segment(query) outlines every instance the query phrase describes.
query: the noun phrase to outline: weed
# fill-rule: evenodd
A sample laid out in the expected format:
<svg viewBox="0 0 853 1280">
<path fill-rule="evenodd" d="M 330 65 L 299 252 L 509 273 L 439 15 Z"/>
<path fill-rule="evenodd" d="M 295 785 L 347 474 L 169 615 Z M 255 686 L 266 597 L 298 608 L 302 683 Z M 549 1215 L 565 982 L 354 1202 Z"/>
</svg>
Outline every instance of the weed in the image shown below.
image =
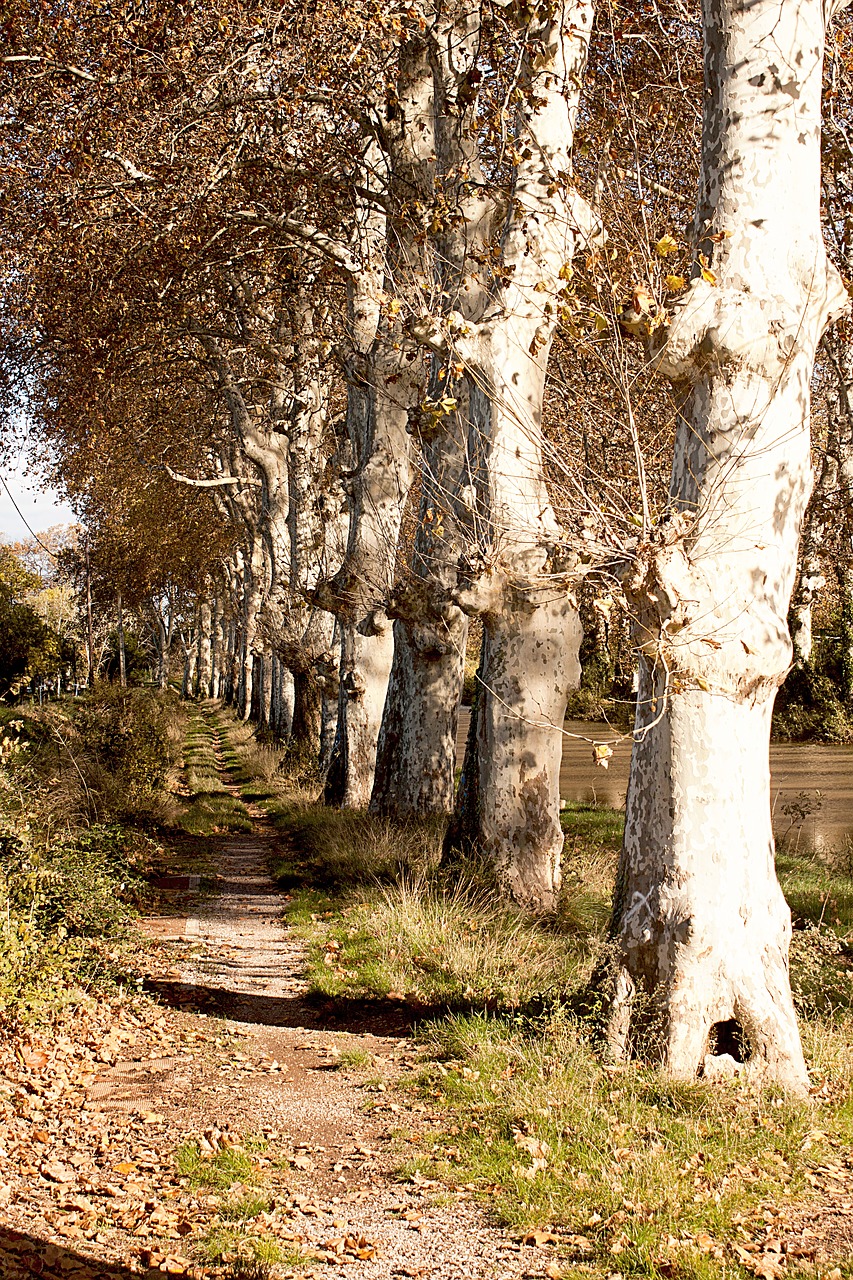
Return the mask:
<svg viewBox="0 0 853 1280">
<path fill-rule="evenodd" d="M 248 1221 L 256 1218 L 262 1213 L 269 1211 L 271 1204 L 271 1198 L 267 1195 L 259 1193 L 241 1196 L 236 1199 L 227 1201 L 220 1206 L 219 1213 L 224 1222 L 239 1222 Z"/>
<path fill-rule="evenodd" d="M 305 1257 L 296 1246 L 286 1246 L 264 1237 L 248 1233 L 238 1227 L 216 1227 L 196 1245 L 196 1252 L 207 1264 L 225 1269 L 224 1274 L 227 1280 L 267 1280 L 274 1267 L 301 1268 L 307 1265 Z"/>
<path fill-rule="evenodd" d="M 369 1067 L 372 1062 L 372 1055 L 365 1050 L 357 1048 L 342 1051 L 338 1060 L 338 1067 L 341 1069 L 361 1069 Z"/>
<path fill-rule="evenodd" d="M 203 1154 L 198 1141 L 192 1140 L 181 1145 L 175 1153 L 175 1162 L 178 1175 L 188 1178 L 190 1186 L 226 1190 L 236 1184 L 251 1185 L 258 1180 L 258 1169 L 245 1149 L 237 1145 L 229 1146 L 209 1154 Z"/>
</svg>

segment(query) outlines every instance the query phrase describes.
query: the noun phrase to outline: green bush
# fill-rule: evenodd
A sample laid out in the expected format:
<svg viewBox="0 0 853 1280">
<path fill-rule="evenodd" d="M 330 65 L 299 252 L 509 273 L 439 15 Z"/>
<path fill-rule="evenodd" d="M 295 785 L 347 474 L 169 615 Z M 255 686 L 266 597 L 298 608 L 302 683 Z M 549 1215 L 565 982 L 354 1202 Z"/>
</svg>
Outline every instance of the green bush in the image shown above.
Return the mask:
<svg viewBox="0 0 853 1280">
<path fill-rule="evenodd" d="M 116 827 L 96 827 L 56 842 L 26 840 L 11 833 L 0 836 L 0 1021 L 18 1021 L 58 1002 L 73 986 L 88 985 L 105 971 L 106 957 L 98 943 L 105 939 L 117 940 L 123 936 L 137 906 L 143 900 L 147 887 L 136 866 L 147 851 L 147 842 Z"/>
<path fill-rule="evenodd" d="M 793 930 L 790 949 L 790 966 L 791 988 L 797 1010 L 801 1017 L 811 1019 L 847 1014 L 853 1009 L 853 966 L 849 950 L 832 929 L 813 924 L 807 924 L 802 928 Z"/>
<path fill-rule="evenodd" d="M 164 783 L 169 769 L 178 756 L 168 696 L 156 696 L 148 691 L 101 685 L 77 709 L 75 720 L 89 767 L 84 769 L 87 785 L 102 796 L 97 816 L 118 817 L 137 811 Z"/>
<path fill-rule="evenodd" d="M 837 684 L 829 673 L 808 665 L 793 668 L 777 696 L 773 718 L 773 733 L 775 738 L 788 741 L 818 741 L 843 743 L 853 741 L 853 727 L 848 710 L 840 699 Z"/>
</svg>

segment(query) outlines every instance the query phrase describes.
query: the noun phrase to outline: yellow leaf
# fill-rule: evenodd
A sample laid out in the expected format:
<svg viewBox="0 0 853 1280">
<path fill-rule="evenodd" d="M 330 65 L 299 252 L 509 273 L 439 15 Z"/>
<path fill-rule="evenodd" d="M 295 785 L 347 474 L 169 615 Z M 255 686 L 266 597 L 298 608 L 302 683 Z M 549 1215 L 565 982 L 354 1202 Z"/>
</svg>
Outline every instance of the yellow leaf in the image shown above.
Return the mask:
<svg viewBox="0 0 853 1280">
<path fill-rule="evenodd" d="M 656 243 L 655 247 L 657 254 L 662 257 L 666 257 L 679 251 L 679 246 L 676 240 L 670 234 L 666 234 Z"/>
<path fill-rule="evenodd" d="M 699 258 L 702 278 L 708 283 L 714 287 L 717 283 L 717 277 L 713 271 L 708 267 L 708 259 L 706 255 L 700 253 Z"/>
<path fill-rule="evenodd" d="M 682 275 L 668 274 L 665 278 L 665 283 L 668 291 L 673 292 L 677 292 L 685 287 L 686 281 Z"/>
<path fill-rule="evenodd" d="M 402 301 L 397 298 L 391 298 L 388 303 L 388 313 L 391 317 L 395 317 L 399 315 L 402 309 Z"/>
<path fill-rule="evenodd" d="M 711 689 L 710 683 L 703 676 L 696 676 L 696 685 L 702 690 L 709 693 Z"/>
<path fill-rule="evenodd" d="M 568 263 L 565 263 L 560 269 L 559 274 L 559 279 L 567 281 L 572 280 L 574 273 L 572 266 Z"/>
<path fill-rule="evenodd" d="M 595 765 L 607 769 L 609 766 L 609 761 L 613 754 L 612 748 L 605 744 L 596 744 L 593 749 L 593 760 Z"/>
<path fill-rule="evenodd" d="M 602 313 L 596 312 L 594 317 L 595 331 L 598 333 L 602 332 L 608 328 L 608 320 Z"/>
</svg>

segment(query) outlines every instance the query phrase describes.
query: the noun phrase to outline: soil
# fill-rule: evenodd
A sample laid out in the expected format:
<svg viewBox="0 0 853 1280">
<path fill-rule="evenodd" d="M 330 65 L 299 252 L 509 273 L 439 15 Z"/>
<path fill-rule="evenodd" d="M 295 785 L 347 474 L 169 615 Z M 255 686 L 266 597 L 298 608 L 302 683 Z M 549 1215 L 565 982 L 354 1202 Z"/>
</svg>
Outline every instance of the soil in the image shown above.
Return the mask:
<svg viewBox="0 0 853 1280">
<path fill-rule="evenodd" d="M 267 872 L 278 839 L 260 811 L 250 808 L 254 832 L 206 839 L 204 857 L 217 876 L 217 893 L 204 891 L 211 879 L 185 873 L 185 864 L 159 878 L 171 913 L 143 920 L 145 991 L 82 1007 L 64 1034 L 35 1037 L 0 1048 L 0 1275 L 6 1280 L 43 1276 L 125 1280 L 132 1276 L 313 1276 L 344 1266 L 353 1280 L 406 1276 L 454 1279 L 544 1276 L 553 1252 L 516 1241 L 490 1224 L 468 1188 L 451 1192 L 428 1178 L 401 1173 L 408 1152 L 418 1152 L 441 1119 L 405 1091 L 418 1057 L 410 1039 L 410 1020 L 398 1007 L 316 1004 L 306 995 L 303 948 L 282 920 L 285 901 Z M 290 1260 L 263 1272 L 204 1260 L 204 1241 L 222 1225 L 222 1202 L 240 1193 L 195 1186 L 177 1170 L 176 1151 L 194 1141 L 208 1157 L 234 1146 L 250 1151 L 264 1206 L 246 1229 L 276 1242 Z M 358 1058 L 358 1068 L 347 1068 L 347 1054 Z"/>
<path fill-rule="evenodd" d="M 138 1276 L 257 1280 L 328 1276 L 341 1267 L 355 1280 L 413 1277 L 465 1280 L 560 1276 L 551 1234 L 538 1246 L 513 1238 L 490 1222 L 472 1187 L 449 1189 L 420 1175 L 411 1157 L 430 1150 L 431 1134 L 446 1122 L 409 1087 L 418 1061 L 408 1014 L 397 1004 L 316 1003 L 306 992 L 304 948 L 282 919 L 286 901 L 267 871 L 280 839 L 261 811 L 249 806 L 253 832 L 198 840 L 194 858 L 205 874 L 192 873 L 193 851 L 185 840 L 176 844 L 176 864 L 159 877 L 164 914 L 140 921 L 144 989 L 86 1003 L 60 1030 L 0 1044 L 0 1280 L 128 1279 Z M 826 1169 L 823 1205 L 765 1213 L 767 1239 L 741 1248 L 740 1264 L 760 1277 L 784 1276 L 797 1261 L 841 1256 L 850 1248 L 853 1201 L 847 1198 L 853 1169 Z M 229 1227 L 227 1204 L 256 1197 L 244 1231 L 278 1246 L 284 1261 L 256 1270 L 229 1245 L 211 1254 L 211 1243 Z M 249 1171 L 230 1189 L 201 1185 L 181 1172 L 181 1154 L 194 1149 L 209 1163 L 236 1148 Z"/>
</svg>

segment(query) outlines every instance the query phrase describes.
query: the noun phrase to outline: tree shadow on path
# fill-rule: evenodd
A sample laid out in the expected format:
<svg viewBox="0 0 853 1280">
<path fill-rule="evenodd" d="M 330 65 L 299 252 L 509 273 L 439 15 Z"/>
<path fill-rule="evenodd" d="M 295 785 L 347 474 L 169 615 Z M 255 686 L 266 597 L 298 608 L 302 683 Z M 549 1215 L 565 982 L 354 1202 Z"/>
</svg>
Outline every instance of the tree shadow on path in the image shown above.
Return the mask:
<svg viewBox="0 0 853 1280">
<path fill-rule="evenodd" d="M 438 1011 L 394 1002 L 338 998 L 333 1000 L 323 998 L 313 999 L 303 996 L 283 997 L 241 993 L 226 988 L 188 983 L 175 980 L 147 978 L 142 988 L 172 1008 L 228 1018 L 238 1022 L 274 1027 L 324 1031 L 346 1031 L 356 1034 L 372 1034 L 378 1036 L 409 1036 L 416 1024 Z"/>
<path fill-rule="evenodd" d="M 5 1280 L 30 1280 L 34 1277 L 40 1277 L 44 1280 L 140 1280 L 140 1271 L 132 1271 L 121 1263 L 103 1262 L 85 1256 L 77 1251 L 42 1240 L 32 1235 L 0 1226 L 0 1276 Z"/>
</svg>

